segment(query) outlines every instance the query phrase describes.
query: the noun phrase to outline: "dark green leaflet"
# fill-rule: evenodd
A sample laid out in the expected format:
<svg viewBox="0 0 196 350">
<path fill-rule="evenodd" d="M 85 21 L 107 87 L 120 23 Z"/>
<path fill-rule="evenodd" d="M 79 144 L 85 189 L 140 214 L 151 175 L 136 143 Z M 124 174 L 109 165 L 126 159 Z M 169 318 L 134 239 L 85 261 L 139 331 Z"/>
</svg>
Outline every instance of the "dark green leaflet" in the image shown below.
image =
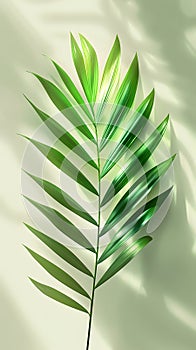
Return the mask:
<svg viewBox="0 0 196 350">
<path fill-rule="evenodd" d="M 91 223 L 97 226 L 97 222 L 91 217 L 89 213 L 82 208 L 76 201 L 60 188 L 50 182 L 24 171 L 39 185 L 53 198 L 59 203 L 79 216 Z"/>
<path fill-rule="evenodd" d="M 51 100 L 58 109 L 75 127 L 90 140 L 95 143 L 95 141 L 94 137 L 91 132 L 88 128 L 84 123 L 84 122 L 79 115 L 65 95 L 64 95 L 60 89 L 51 82 L 37 74 L 33 73 L 32 73 L 40 82 Z"/>
<path fill-rule="evenodd" d="M 38 282 L 31 278 L 30 277 L 31 282 L 44 294 L 50 298 L 54 300 L 70 307 L 86 313 L 89 313 L 84 307 L 77 302 L 71 298 L 62 293 L 55 289 L 51 287 Z"/>
<path fill-rule="evenodd" d="M 116 233 L 110 242 L 107 246 L 99 259 L 99 263 L 103 262 L 106 259 L 119 249 L 125 242 L 135 234 L 143 227 L 146 225 L 158 209 L 159 209 L 170 194 L 172 189 L 172 187 L 168 190 L 167 190 L 158 196 L 154 198 L 138 209 L 126 222 Z"/>
<path fill-rule="evenodd" d="M 72 34 L 70 35 L 71 41 L 71 48 L 73 61 L 79 78 L 85 94 L 88 102 L 91 104 L 92 98 L 92 93 L 91 88 L 89 85 L 89 83 L 86 70 L 84 59 L 81 51 L 75 39 Z"/>
<path fill-rule="evenodd" d="M 114 102 L 114 106 L 111 117 L 108 124 L 105 129 L 101 142 L 100 147 L 101 151 L 105 147 L 108 142 L 112 137 L 117 130 L 119 125 L 123 119 L 127 114 L 133 103 L 137 89 L 139 74 L 138 59 L 136 54 L 133 60 L 127 73 L 118 91 Z"/>
<path fill-rule="evenodd" d="M 106 162 L 105 163 L 101 174 L 102 178 L 105 176 L 118 161 L 129 148 L 131 147 L 137 136 L 144 127 L 150 115 L 153 106 L 154 98 L 154 88 L 152 91 L 140 105 L 134 113 L 131 118 L 130 123 L 127 129 L 123 135 L 114 151 L 110 154 Z"/>
<path fill-rule="evenodd" d="M 96 120 L 100 120 L 102 113 L 104 108 L 107 103 L 113 103 L 112 99 L 116 88 L 117 88 L 118 83 L 120 74 L 120 58 L 121 54 L 120 43 L 118 36 L 116 36 L 116 38 L 108 57 L 108 58 L 105 65 L 103 74 L 100 87 L 99 98 L 100 102 L 98 106 L 98 110 L 96 116 Z"/>
<path fill-rule="evenodd" d="M 69 76 L 62 67 L 57 64 L 54 60 L 51 60 L 55 67 L 58 73 L 66 87 L 72 96 L 75 100 L 81 107 L 92 123 L 92 115 L 86 105 L 84 100 L 73 82 Z"/>
<path fill-rule="evenodd" d="M 48 128 L 57 138 L 59 140 L 66 146 L 79 156 L 81 158 L 96 169 L 97 169 L 97 165 L 96 164 L 85 150 L 73 136 L 67 131 L 57 122 L 47 114 L 46 113 L 42 111 L 36 106 L 25 96 L 27 100 L 31 105 L 38 115 Z"/>
<path fill-rule="evenodd" d="M 80 259 L 67 248 L 62 244 L 48 236 L 38 230 L 27 224 L 24 225 L 38 238 L 48 247 L 55 253 L 65 261 L 80 271 L 91 277 L 93 277 L 93 276 L 89 269 L 84 265 Z"/>
<path fill-rule="evenodd" d="M 109 201 L 128 183 L 132 177 L 136 175 L 137 171 L 144 165 L 151 156 L 153 152 L 160 142 L 165 131 L 168 123 L 169 117 L 167 116 L 154 132 L 151 135 L 133 154 L 129 159 L 126 166 L 125 170 L 119 172 L 113 181 L 106 193 L 101 204 L 103 206 Z"/>
<path fill-rule="evenodd" d="M 74 225 L 58 211 L 54 209 L 37 202 L 25 196 L 23 197 L 27 199 L 27 200 L 37 208 L 41 213 L 47 217 L 49 221 L 63 233 L 72 240 L 79 244 L 81 246 L 95 253 L 95 251 L 92 245 L 85 236 L 81 233 L 79 229 Z"/>
<path fill-rule="evenodd" d="M 88 298 L 89 300 L 90 298 L 90 297 L 88 293 L 81 287 L 79 283 L 75 280 L 68 274 L 63 270 L 43 257 L 32 250 L 26 246 L 25 247 L 31 255 L 47 272 L 56 279 L 71 289 Z"/>
<path fill-rule="evenodd" d="M 99 78 L 99 71 L 97 55 L 94 49 L 90 43 L 84 36 L 80 34 L 80 39 L 83 51 L 84 62 L 87 76 L 88 84 L 90 88 L 91 92 L 91 100 L 88 102 L 95 103 L 97 95 Z"/>
<path fill-rule="evenodd" d="M 90 182 L 84 175 L 84 174 L 77 169 L 63 154 L 56 149 L 53 148 L 47 145 L 35 140 L 25 136 L 23 136 L 27 139 L 43 154 L 47 157 L 48 160 L 63 172 L 82 186 L 87 189 L 91 192 L 97 195 L 97 191 Z"/>
<path fill-rule="evenodd" d="M 100 236 L 104 235 L 107 232 L 114 226 L 122 219 L 124 218 L 126 214 L 130 212 L 143 198 L 147 196 L 152 189 L 169 168 L 173 161 L 175 157 L 175 155 L 163 162 L 157 165 L 148 171 L 137 180 L 123 196 L 119 201 L 113 210 L 106 222 L 100 234 Z"/>
<path fill-rule="evenodd" d="M 126 265 L 152 240 L 152 237 L 148 236 L 144 236 L 133 243 L 128 247 L 123 250 L 109 268 L 104 274 L 99 281 L 96 286 L 97 289 L 100 286 L 112 277 L 120 270 Z"/>
</svg>

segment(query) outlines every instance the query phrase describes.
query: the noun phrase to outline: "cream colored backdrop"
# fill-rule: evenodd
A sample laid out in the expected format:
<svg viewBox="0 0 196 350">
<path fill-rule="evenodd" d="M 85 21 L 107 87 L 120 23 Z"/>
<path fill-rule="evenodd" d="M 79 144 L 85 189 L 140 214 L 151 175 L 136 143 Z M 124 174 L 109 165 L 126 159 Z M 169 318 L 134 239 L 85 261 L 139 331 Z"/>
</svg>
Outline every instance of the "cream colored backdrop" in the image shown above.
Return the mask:
<svg viewBox="0 0 196 350">
<path fill-rule="evenodd" d="M 0 348 L 4 350 L 84 350 L 87 330 L 87 316 L 83 315 L 47 299 L 38 292 L 27 279 L 28 274 L 41 280 L 44 273 L 30 257 L 22 246 L 23 242 L 34 248 L 39 244 L 22 225 L 22 221 L 29 221 L 20 196 L 20 171 L 25 142 L 15 134 L 21 132 L 30 134 L 39 125 L 39 121 L 22 96 L 24 92 L 41 106 L 50 107 L 38 83 L 25 70 L 31 70 L 50 77 L 52 69 L 48 60 L 43 54 L 50 56 L 67 67 L 69 72 L 73 75 L 73 65 L 71 65 L 69 45 L 69 32 L 76 34 L 81 31 L 95 46 L 102 64 L 111 45 L 115 35 L 119 34 L 123 50 L 123 70 L 127 67 L 136 50 L 139 55 L 143 91 L 146 95 L 153 86 L 156 90 L 156 102 L 154 118 L 157 123 L 170 111 L 171 117 L 171 152 L 177 152 L 178 156 L 175 165 L 177 194 L 167 218 L 154 235 L 155 239 L 151 245 L 116 277 L 97 293 L 91 350 L 195 350 L 196 338 L 196 223 L 195 209 L 196 205 L 195 182 L 196 165 L 195 160 L 196 141 L 195 137 L 196 101 L 196 2 L 192 0 L 113 0 L 71 0 L 13 0 L 7 1 L 1 0 L 0 27 L 1 44 L 0 57 L 1 105 L 0 144 L 1 162 L 0 215 L 1 219 L 0 272 Z"/>
</svg>

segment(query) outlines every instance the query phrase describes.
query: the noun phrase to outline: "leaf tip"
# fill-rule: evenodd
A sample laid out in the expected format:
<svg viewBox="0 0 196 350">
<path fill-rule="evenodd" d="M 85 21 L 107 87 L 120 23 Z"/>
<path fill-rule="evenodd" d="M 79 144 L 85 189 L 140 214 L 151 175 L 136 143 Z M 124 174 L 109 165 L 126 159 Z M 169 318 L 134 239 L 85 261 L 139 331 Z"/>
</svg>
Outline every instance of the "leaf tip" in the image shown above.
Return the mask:
<svg viewBox="0 0 196 350">
<path fill-rule="evenodd" d="M 139 59 L 138 54 L 136 51 L 133 61 L 136 65 L 137 69 L 139 65 Z"/>
<path fill-rule="evenodd" d="M 22 194 L 21 194 L 23 198 L 29 201 L 30 201 L 30 197 L 29 199 L 26 195 Z"/>
<path fill-rule="evenodd" d="M 70 33 L 70 37 L 71 43 L 75 42 L 75 39 L 71 31 Z"/>
<path fill-rule="evenodd" d="M 153 88 L 150 93 L 149 96 L 150 97 L 154 100 L 155 94 L 155 89 Z"/>
<path fill-rule="evenodd" d="M 16 133 L 17 135 L 22 137 L 28 140 L 30 140 L 30 138 L 29 137 L 25 135 L 20 133 Z"/>
<path fill-rule="evenodd" d="M 172 161 L 174 161 L 177 155 L 176 153 L 171 157 Z"/>
<path fill-rule="evenodd" d="M 22 222 L 25 227 L 29 228 L 30 226 L 30 225 L 24 222 Z"/>
<path fill-rule="evenodd" d="M 168 114 L 165 119 L 167 122 L 169 121 L 170 117 L 170 115 Z"/>
<path fill-rule="evenodd" d="M 32 72 L 33 71 L 26 70 L 26 73 L 33 75 L 37 74 L 36 73 Z"/>
<path fill-rule="evenodd" d="M 169 120 L 170 117 L 169 114 L 168 114 L 158 127 L 157 130 L 163 135 L 167 127 Z"/>
<path fill-rule="evenodd" d="M 22 243 L 22 245 L 28 252 L 30 250 L 26 245 Z"/>
<path fill-rule="evenodd" d="M 118 46 L 120 50 L 120 39 L 118 33 L 115 38 L 115 44 L 118 45 Z"/>
<path fill-rule="evenodd" d="M 86 41 L 87 40 L 84 36 L 83 34 L 79 33 L 79 36 L 80 40 L 85 40 Z"/>
<path fill-rule="evenodd" d="M 28 276 L 28 278 L 30 281 L 31 282 L 32 282 L 36 287 L 38 282 L 36 282 L 32 277 Z"/>
</svg>

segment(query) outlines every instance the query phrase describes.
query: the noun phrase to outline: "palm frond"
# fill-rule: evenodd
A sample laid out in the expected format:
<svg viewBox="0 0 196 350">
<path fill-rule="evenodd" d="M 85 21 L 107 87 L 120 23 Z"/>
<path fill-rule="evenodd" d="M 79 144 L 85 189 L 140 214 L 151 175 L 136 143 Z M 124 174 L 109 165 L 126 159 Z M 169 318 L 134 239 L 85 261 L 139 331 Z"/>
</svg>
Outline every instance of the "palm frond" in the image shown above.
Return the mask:
<svg viewBox="0 0 196 350">
<path fill-rule="evenodd" d="M 76 154 L 87 166 L 84 171 L 79 166 L 74 158 L 70 160 L 57 142 L 53 147 L 28 136 L 24 136 L 44 157 L 53 166 L 72 179 L 79 189 L 90 202 L 90 194 L 97 202 L 97 214 L 96 218 L 77 200 L 64 189 L 43 177 L 38 176 L 24 170 L 29 177 L 46 195 L 52 197 L 54 204 L 50 207 L 24 195 L 25 199 L 37 209 L 40 214 L 45 216 L 48 222 L 72 243 L 85 250 L 94 266 L 94 274 L 79 255 L 79 251 L 75 252 L 44 232 L 27 224 L 26 227 L 51 251 L 64 261 L 91 280 L 92 286 L 90 293 L 72 276 L 51 261 L 26 246 L 29 253 L 42 268 L 56 280 L 88 300 L 89 304 L 86 308 L 78 302 L 54 288 L 43 284 L 31 278 L 32 283 L 45 295 L 65 305 L 89 314 L 89 325 L 86 350 L 89 349 L 95 291 L 99 287 L 113 277 L 127 264 L 147 245 L 152 241 L 152 237 L 147 235 L 132 241 L 134 235 L 147 225 L 165 202 L 172 191 L 172 186 L 158 194 L 158 185 L 173 163 L 175 155 L 169 157 L 157 164 L 151 162 L 154 152 L 161 142 L 169 121 L 169 115 L 138 145 L 139 136 L 146 130 L 153 106 L 155 93 L 153 89 L 137 108 L 133 108 L 138 86 L 139 76 L 139 62 L 136 54 L 120 84 L 120 71 L 121 51 L 120 42 L 117 35 L 109 54 L 101 74 L 98 59 L 95 49 L 85 37 L 80 34 L 80 45 L 71 33 L 71 52 L 74 64 L 83 92 L 80 93 L 76 83 L 72 81 L 66 70 L 53 60 L 51 61 L 60 78 L 63 89 L 59 88 L 52 82 L 35 73 L 32 73 L 39 81 L 50 99 L 56 107 L 74 127 L 74 133 L 36 106 L 32 101 L 25 97 L 46 127 L 46 131 L 52 133 L 61 144 Z M 81 219 L 93 228 L 97 230 L 95 247 L 74 218 Z M 100 264 L 110 257 L 112 259 L 101 278 L 97 278 Z M 113 234 L 105 248 L 102 250 L 102 237 L 112 230 Z M 102 221 L 103 208 L 106 204 L 109 214 L 102 226 Z M 86 148 L 85 142 L 93 146 L 95 153 L 92 157 Z M 103 195 L 102 184 L 107 179 L 110 184 Z M 126 119 L 130 119 L 123 132 L 118 133 Z M 124 167 L 119 171 L 117 166 L 120 159 Z M 109 113 L 104 113 L 108 104 L 112 105 Z M 104 126 L 102 117 L 107 115 L 107 122 Z M 148 168 L 140 176 L 140 169 L 144 167 Z M 72 219 L 68 218 L 70 212 L 74 214 Z M 117 138 L 117 146 L 112 144 Z M 102 123 L 102 132 L 98 123 Z M 81 138 L 86 141 L 81 144 Z M 103 163 L 103 153 L 106 158 Z M 55 205 L 61 208 L 56 210 Z M 113 206 L 113 198 L 116 202 Z"/>
</svg>

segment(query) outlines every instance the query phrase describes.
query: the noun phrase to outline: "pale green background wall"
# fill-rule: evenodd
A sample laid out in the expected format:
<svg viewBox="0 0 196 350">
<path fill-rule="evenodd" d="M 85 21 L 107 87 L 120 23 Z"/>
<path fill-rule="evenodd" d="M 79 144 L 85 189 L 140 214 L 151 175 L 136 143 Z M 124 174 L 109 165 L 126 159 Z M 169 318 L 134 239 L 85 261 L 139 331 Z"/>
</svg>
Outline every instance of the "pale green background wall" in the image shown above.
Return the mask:
<svg viewBox="0 0 196 350">
<path fill-rule="evenodd" d="M 196 293 L 195 176 L 196 171 L 195 156 L 196 142 L 195 138 L 196 100 L 196 2 L 192 0 L 129 0 L 102 1 L 56 0 L 16 0 L 8 1 L 2 0 L 0 20 L 1 52 L 0 78 L 1 84 L 1 125 L 0 129 L 1 177 L 0 200 L 1 206 L 0 285 L 0 348 L 6 350 L 29 350 L 84 349 L 86 334 L 87 320 L 86 316 L 59 305 L 49 300 L 36 291 L 25 276 L 30 275 L 42 279 L 43 273 L 24 250 L 20 243 L 28 242 L 30 246 L 35 247 L 37 243 L 21 224 L 22 220 L 29 220 L 20 197 L 20 169 L 25 143 L 15 133 L 24 132 L 31 133 L 39 124 L 33 113 L 23 99 L 22 92 L 26 93 L 43 106 L 48 106 L 38 83 L 24 71 L 29 70 L 51 75 L 51 67 L 46 59 L 40 55 L 44 53 L 66 65 L 71 73 L 68 32 L 83 32 L 94 44 L 102 62 L 117 32 L 120 37 L 123 49 L 123 67 L 127 67 L 134 52 L 138 51 L 141 67 L 143 90 L 146 95 L 153 86 L 157 90 L 155 119 L 157 123 L 167 112 L 171 112 L 171 151 L 179 152 L 175 165 L 177 195 L 169 214 L 160 229 L 157 230 L 153 244 L 120 274 L 97 293 L 91 350 L 194 350 L 196 342 Z"/>
</svg>

